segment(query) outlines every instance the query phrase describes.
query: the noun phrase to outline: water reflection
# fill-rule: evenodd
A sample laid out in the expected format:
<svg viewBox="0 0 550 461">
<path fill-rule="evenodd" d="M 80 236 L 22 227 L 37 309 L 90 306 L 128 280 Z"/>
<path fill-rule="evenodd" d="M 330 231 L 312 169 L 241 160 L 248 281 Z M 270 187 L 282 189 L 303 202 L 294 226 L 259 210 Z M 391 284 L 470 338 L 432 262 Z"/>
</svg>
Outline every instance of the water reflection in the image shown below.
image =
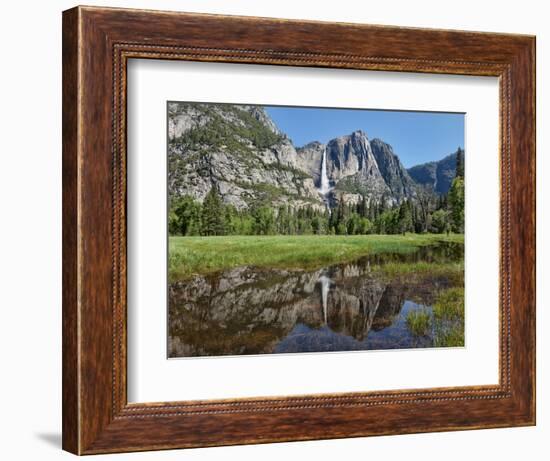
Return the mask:
<svg viewBox="0 0 550 461">
<path fill-rule="evenodd" d="M 406 318 L 409 311 L 422 308 L 429 311 L 437 291 L 451 286 L 451 281 L 444 276 L 400 277 L 390 280 L 378 270 L 382 264 L 425 261 L 430 262 L 445 262 L 463 259 L 463 245 L 446 245 L 422 249 L 412 254 L 388 254 L 365 257 L 351 263 L 335 265 L 312 271 L 297 271 L 241 267 L 215 274 L 172 283 L 169 288 L 169 357 L 179 357 L 364 350 L 425 347 L 434 345 L 431 335 L 420 337 L 412 335 L 407 328 Z"/>
</svg>

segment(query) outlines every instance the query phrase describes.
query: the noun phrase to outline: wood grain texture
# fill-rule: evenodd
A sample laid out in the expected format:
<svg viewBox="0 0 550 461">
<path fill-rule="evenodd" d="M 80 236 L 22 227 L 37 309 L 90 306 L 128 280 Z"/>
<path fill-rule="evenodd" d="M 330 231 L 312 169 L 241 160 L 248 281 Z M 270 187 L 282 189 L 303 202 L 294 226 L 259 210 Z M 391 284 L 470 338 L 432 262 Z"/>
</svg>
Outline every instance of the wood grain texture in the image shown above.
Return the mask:
<svg viewBox="0 0 550 461">
<path fill-rule="evenodd" d="M 78 206 L 77 202 L 78 174 L 77 164 L 78 160 L 78 111 L 78 10 L 71 10 L 63 16 L 63 43 L 62 54 L 63 68 L 62 73 L 63 97 L 62 134 L 63 143 L 62 150 L 62 241 L 62 328 L 63 332 L 62 345 L 62 399 L 63 403 L 62 434 L 62 444 L 64 449 L 73 452 L 80 452 L 78 439 L 79 417 L 78 406 L 79 390 L 78 372 L 79 368 L 78 353 L 78 265 L 77 232 Z"/>
<path fill-rule="evenodd" d="M 535 422 L 535 180 L 534 37 L 526 36 L 344 24 L 84 7 L 63 12 L 63 448 L 81 454 L 313 439 L 529 425 Z M 499 385 L 440 389 L 208 401 L 127 404 L 126 390 L 126 62 L 134 58 L 186 60 L 281 65 L 498 76 L 500 80 L 501 237 L 500 324 Z"/>
</svg>

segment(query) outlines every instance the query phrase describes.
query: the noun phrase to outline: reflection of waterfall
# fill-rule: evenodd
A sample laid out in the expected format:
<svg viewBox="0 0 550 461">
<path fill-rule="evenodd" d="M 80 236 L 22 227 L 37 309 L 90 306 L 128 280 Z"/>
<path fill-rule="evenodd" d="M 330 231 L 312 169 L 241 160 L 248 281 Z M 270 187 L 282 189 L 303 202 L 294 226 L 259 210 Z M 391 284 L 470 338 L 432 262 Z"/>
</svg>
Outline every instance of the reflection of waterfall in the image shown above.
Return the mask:
<svg viewBox="0 0 550 461">
<path fill-rule="evenodd" d="M 321 286 L 321 291 L 322 305 L 324 317 L 324 323 L 328 325 L 328 295 L 331 283 L 331 279 L 324 275 L 322 275 L 319 279 Z"/>
</svg>

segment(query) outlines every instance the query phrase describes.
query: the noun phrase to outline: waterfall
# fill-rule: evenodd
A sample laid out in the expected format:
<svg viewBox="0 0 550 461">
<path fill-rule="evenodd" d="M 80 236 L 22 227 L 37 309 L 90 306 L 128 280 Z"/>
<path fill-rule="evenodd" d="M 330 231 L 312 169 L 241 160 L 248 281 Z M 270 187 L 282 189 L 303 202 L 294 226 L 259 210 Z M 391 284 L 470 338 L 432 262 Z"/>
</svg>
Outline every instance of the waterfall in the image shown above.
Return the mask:
<svg viewBox="0 0 550 461">
<path fill-rule="evenodd" d="M 331 189 L 327 173 L 327 148 L 325 147 L 323 154 L 321 165 L 321 177 L 319 191 L 322 195 L 326 195 Z"/>
</svg>

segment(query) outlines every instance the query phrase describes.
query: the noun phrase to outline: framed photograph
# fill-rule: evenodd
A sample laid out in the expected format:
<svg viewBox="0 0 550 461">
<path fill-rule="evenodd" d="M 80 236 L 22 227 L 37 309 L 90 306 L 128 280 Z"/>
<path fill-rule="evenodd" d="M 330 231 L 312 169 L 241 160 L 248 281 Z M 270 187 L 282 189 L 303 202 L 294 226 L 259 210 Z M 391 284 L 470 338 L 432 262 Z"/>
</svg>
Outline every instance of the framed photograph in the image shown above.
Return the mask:
<svg viewBox="0 0 550 461">
<path fill-rule="evenodd" d="M 77 7 L 63 13 L 63 449 L 76 454 L 86 454 L 533 425 L 535 421 L 535 37 L 527 36 L 89 7 Z"/>
</svg>

